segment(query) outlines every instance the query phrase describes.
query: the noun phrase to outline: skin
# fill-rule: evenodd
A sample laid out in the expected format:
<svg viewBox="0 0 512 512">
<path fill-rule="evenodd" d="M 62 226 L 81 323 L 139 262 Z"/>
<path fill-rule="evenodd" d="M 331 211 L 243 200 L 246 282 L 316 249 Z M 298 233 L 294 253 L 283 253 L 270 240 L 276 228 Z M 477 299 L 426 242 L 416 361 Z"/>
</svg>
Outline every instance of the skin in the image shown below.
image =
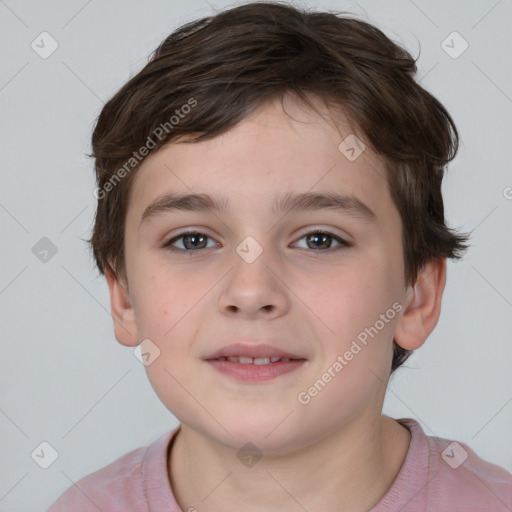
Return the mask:
<svg viewBox="0 0 512 512">
<path fill-rule="evenodd" d="M 313 98 L 317 112 L 288 94 L 284 100 L 285 112 L 280 101 L 268 102 L 226 133 L 211 140 L 192 144 L 172 143 L 146 159 L 134 178 L 125 225 L 126 282 L 107 272 L 116 339 L 131 348 L 148 338 L 160 349 L 160 355 L 145 370 L 159 399 L 180 420 L 181 426 L 168 461 L 169 480 L 176 499 L 183 510 L 220 511 L 242 509 L 246 511 L 368 510 L 382 498 L 399 472 L 409 448 L 410 432 L 396 421 L 381 414 L 391 366 L 393 337 L 400 346 L 413 350 L 420 347 L 437 324 L 446 277 L 446 260 L 433 261 L 424 266 L 414 286 L 405 286 L 401 220 L 386 185 L 383 161 L 367 147 L 355 161 L 349 161 L 337 146 L 351 132 L 365 142 L 365 137 L 340 114 L 334 118 L 323 102 Z M 308 358 L 299 370 L 263 383 L 242 383 L 222 374 L 202 359 L 216 349 L 244 338 L 262 341 Z M 324 210 L 286 215 L 272 213 L 271 204 L 275 192 L 334 191 L 356 195 L 376 213 L 375 223 L 339 211 Z M 208 212 L 168 212 L 139 223 L 145 207 L 165 192 L 226 193 L 230 201 L 231 215 Z M 314 384 L 365 328 L 371 326 L 397 301 L 403 308 L 306 406 L 298 402 L 297 395 Z M 173 243 L 184 252 L 171 252 L 161 245 L 188 228 L 193 228 L 210 237 L 192 257 L 185 252 L 183 237 Z M 264 250 L 254 262 L 248 264 L 235 250 L 247 236 L 252 236 Z M 255 445 L 263 456 L 253 467 L 244 466 L 237 457 L 238 450 L 249 441 Z M 317 227 L 353 243 L 353 247 L 341 248 L 334 238 L 323 245 L 305 236 Z"/>
</svg>

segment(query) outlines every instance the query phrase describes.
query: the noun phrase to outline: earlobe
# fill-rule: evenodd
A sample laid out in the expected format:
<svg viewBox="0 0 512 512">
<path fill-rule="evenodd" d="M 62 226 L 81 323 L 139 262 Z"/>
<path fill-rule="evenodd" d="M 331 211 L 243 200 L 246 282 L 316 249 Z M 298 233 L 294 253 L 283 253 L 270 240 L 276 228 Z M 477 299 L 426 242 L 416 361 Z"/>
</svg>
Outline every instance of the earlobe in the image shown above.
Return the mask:
<svg viewBox="0 0 512 512">
<path fill-rule="evenodd" d="M 407 350 L 415 350 L 421 346 L 436 326 L 440 316 L 442 296 L 446 281 L 446 258 L 427 262 L 420 272 L 413 287 L 409 288 L 404 310 L 398 322 L 394 337 L 396 344 Z"/>
<path fill-rule="evenodd" d="M 114 324 L 114 331 L 117 341 L 123 345 L 128 346 L 136 346 L 139 344 L 138 335 L 134 312 L 133 308 L 126 285 L 120 281 L 118 277 L 109 269 L 105 269 L 105 275 L 109 289 L 110 295 L 111 311 Z"/>
</svg>

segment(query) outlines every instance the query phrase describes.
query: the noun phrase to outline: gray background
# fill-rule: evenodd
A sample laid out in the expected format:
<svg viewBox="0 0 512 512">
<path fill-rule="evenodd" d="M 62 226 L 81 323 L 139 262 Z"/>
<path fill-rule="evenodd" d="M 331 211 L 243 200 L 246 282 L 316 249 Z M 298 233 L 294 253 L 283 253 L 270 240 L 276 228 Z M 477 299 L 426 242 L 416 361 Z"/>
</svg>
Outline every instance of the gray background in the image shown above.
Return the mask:
<svg viewBox="0 0 512 512">
<path fill-rule="evenodd" d="M 83 239 L 90 235 L 95 207 L 92 161 L 86 157 L 93 123 L 104 102 L 146 63 L 149 53 L 177 26 L 235 3 L 213 0 L 192 0 L 182 3 L 159 0 L 143 2 L 113 0 L 33 1 L 0 0 L 0 39 L 2 46 L 0 73 L 1 151 L 0 224 L 1 228 L 0 305 L 3 332 L 0 365 L 0 426 L 1 438 L 0 511 L 42 511 L 75 481 L 139 446 L 147 445 L 178 423 L 158 399 L 131 349 L 122 346 L 114 339 L 107 285 L 98 275 Z M 510 320 L 512 316 L 511 230 L 512 208 L 512 169 L 510 161 L 512 101 L 511 36 L 512 0 L 453 1 L 400 0 L 351 2 L 335 0 L 303 4 L 319 9 L 347 10 L 374 24 L 417 56 L 421 44 L 418 76 L 422 84 L 441 100 L 453 117 L 463 140 L 457 157 L 450 166 L 443 187 L 448 223 L 465 231 L 473 230 L 472 245 L 462 262 L 448 264 L 448 276 L 440 322 L 432 335 L 390 382 L 383 413 L 395 417 L 417 418 L 427 434 L 466 442 L 482 457 L 512 471 L 512 389 Z M 30 456 L 43 440 L 51 444 L 60 455 L 48 469 L 42 469 Z M 58 42 L 58 49 L 44 60 L 30 45 L 45 30 Z M 447 53 L 442 42 L 456 30 L 470 46 L 457 59 Z M 51 240 L 58 252 L 43 262 L 32 251 L 43 236 Z M 461 48 L 461 40 L 454 39 L 452 53 Z"/>
</svg>

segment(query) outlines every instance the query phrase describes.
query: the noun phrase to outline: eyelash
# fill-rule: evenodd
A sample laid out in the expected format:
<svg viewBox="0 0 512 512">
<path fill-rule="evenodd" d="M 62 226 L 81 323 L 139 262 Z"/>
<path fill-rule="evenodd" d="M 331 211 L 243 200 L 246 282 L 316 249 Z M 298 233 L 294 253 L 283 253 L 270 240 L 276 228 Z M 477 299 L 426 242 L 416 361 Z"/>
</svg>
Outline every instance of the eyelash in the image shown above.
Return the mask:
<svg viewBox="0 0 512 512">
<path fill-rule="evenodd" d="M 340 244 L 338 247 L 327 249 L 305 249 L 309 252 L 317 253 L 324 252 L 331 252 L 349 248 L 353 246 L 353 243 L 349 242 L 334 234 L 322 229 L 314 229 L 305 233 L 299 238 L 296 240 L 301 240 L 309 235 L 317 233 L 327 235 L 335 240 Z M 173 243 L 188 235 L 202 235 L 208 239 L 213 239 L 204 233 L 197 231 L 187 231 L 175 236 L 164 243 L 162 247 L 174 253 L 187 253 L 192 257 L 196 252 L 200 252 L 206 249 L 197 249 L 193 250 L 185 249 L 179 249 L 172 246 Z"/>
</svg>

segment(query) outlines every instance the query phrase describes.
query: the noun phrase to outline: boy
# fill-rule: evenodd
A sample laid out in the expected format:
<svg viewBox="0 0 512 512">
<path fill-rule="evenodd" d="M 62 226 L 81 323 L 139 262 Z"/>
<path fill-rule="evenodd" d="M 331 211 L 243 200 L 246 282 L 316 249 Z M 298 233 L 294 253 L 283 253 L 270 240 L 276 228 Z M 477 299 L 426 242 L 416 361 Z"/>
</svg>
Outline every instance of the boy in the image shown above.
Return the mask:
<svg viewBox="0 0 512 512">
<path fill-rule="evenodd" d="M 149 380 L 162 402 L 180 421 L 179 427 L 77 482 L 50 508 L 50 512 L 183 511 L 425 511 L 512 510 L 512 474 L 479 458 L 467 445 L 425 435 L 418 422 L 409 418 L 394 420 L 381 414 L 388 378 L 426 339 L 438 322 L 446 276 L 446 258 L 459 258 L 469 236 L 456 233 L 445 225 L 441 187 L 444 168 L 457 152 L 459 135 L 446 108 L 414 81 L 415 60 L 369 23 L 328 13 L 308 12 L 280 3 L 249 3 L 187 25 L 170 35 L 153 54 L 150 62 L 103 107 L 93 134 L 98 204 L 91 243 L 98 268 L 108 281 L 116 340 L 125 346 L 141 348 Z"/>
</svg>

